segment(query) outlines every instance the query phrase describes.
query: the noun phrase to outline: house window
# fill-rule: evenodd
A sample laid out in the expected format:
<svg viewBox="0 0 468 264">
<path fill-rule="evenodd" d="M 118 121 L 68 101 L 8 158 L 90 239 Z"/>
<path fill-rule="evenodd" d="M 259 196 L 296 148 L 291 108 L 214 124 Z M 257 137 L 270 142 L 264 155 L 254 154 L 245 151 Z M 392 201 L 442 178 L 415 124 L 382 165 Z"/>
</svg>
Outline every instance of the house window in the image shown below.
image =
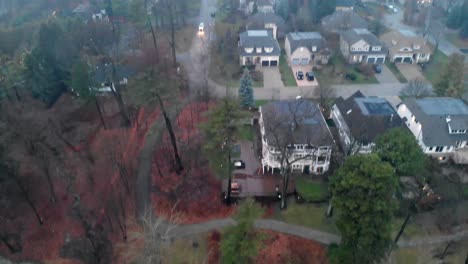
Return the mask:
<svg viewBox="0 0 468 264">
<path fill-rule="evenodd" d="M 312 51 L 315 52 L 317 51 L 317 47 L 316 46 L 312 46 Z"/>
<path fill-rule="evenodd" d="M 444 147 L 442 146 L 437 146 L 435 150 L 435 152 L 442 152 Z"/>
<path fill-rule="evenodd" d="M 433 149 L 433 147 L 429 147 L 429 151 L 432 151 Z"/>
<path fill-rule="evenodd" d="M 425 53 L 421 53 L 420 56 L 420 58 L 425 58 L 426 56 L 426 54 Z"/>
</svg>

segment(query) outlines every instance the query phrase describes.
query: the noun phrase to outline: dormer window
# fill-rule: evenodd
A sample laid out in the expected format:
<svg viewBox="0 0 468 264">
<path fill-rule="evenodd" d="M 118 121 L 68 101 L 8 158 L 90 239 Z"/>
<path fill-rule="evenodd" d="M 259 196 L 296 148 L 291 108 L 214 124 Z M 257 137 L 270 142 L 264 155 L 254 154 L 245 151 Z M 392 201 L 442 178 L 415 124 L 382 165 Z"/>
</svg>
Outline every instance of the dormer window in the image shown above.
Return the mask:
<svg viewBox="0 0 468 264">
<path fill-rule="evenodd" d="M 396 45 L 397 43 L 397 41 L 393 40 L 391 41 L 393 45 Z"/>
<path fill-rule="evenodd" d="M 312 51 L 315 52 L 317 51 L 317 46 L 312 46 Z"/>
<path fill-rule="evenodd" d="M 246 53 L 252 53 L 253 52 L 253 48 L 246 48 L 244 49 Z"/>
<path fill-rule="evenodd" d="M 256 49 L 256 53 L 261 53 L 262 52 L 262 48 L 261 47 L 257 47 Z"/>
<path fill-rule="evenodd" d="M 264 49 L 266 53 L 270 53 L 273 52 L 273 47 L 265 47 Z"/>
<path fill-rule="evenodd" d="M 420 46 L 415 44 L 413 46 L 414 51 L 415 50 L 419 50 L 420 48 Z"/>
</svg>

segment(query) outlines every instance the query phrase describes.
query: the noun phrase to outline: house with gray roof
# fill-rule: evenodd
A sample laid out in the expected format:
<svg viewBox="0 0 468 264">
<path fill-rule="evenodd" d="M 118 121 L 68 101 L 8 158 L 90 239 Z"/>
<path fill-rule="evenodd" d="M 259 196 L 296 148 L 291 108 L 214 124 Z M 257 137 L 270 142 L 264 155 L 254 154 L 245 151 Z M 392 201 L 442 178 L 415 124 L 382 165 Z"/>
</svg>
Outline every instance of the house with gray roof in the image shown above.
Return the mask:
<svg viewBox="0 0 468 264">
<path fill-rule="evenodd" d="M 460 99 L 441 97 L 432 97 L 420 99 L 410 98 L 398 105 L 397 112 L 415 137 L 419 145 L 425 154 L 438 159 L 441 162 L 446 162 L 450 159 L 453 159 L 455 163 L 468 163 L 468 152 L 466 147 L 468 139 L 468 106 Z"/>
<path fill-rule="evenodd" d="M 433 52 L 431 47 L 425 38 L 421 36 L 416 35 L 413 31 L 407 30 L 395 30 L 383 34 L 380 38 L 385 44 L 389 51 L 389 58 L 391 62 L 398 63 L 424 63 L 428 62 Z"/>
<path fill-rule="evenodd" d="M 272 13 L 266 13 L 258 12 L 248 18 L 246 26 L 247 30 L 271 30 L 274 38 L 283 38 L 286 30 L 286 26 L 285 22 L 283 18 Z"/>
<path fill-rule="evenodd" d="M 375 97 L 366 97 L 359 91 L 346 99 L 339 97 L 336 101 L 331 110 L 331 116 L 337 129 L 340 142 L 344 153 L 348 155 L 371 153 L 376 138 L 390 129 L 403 126 L 403 122 L 395 110 L 385 98 Z"/>
<path fill-rule="evenodd" d="M 334 140 L 317 103 L 302 99 L 292 100 L 275 101 L 267 104 L 260 107 L 259 112 L 260 112 L 259 123 L 262 145 L 262 162 L 263 172 L 270 171 L 280 170 L 286 166 L 285 158 L 292 163 L 290 169 L 297 172 L 319 174 L 326 172 L 329 168 L 332 149 L 334 145 Z M 283 161 L 281 155 L 285 155 Z M 287 153 L 284 152 L 287 146 Z"/>
<path fill-rule="evenodd" d="M 274 66 L 278 66 L 281 52 L 279 45 L 277 41 L 273 36 L 273 34 L 271 31 L 263 30 L 248 30 L 240 34 L 239 47 L 240 65 L 249 65 Z"/>
<path fill-rule="evenodd" d="M 352 11 L 348 11 L 338 10 L 332 14 L 327 16 L 322 19 L 322 27 L 325 32 L 334 33 L 340 33 L 346 30 L 357 28 L 368 28 L 368 24 L 365 19 L 364 19 L 354 12 Z"/>
<path fill-rule="evenodd" d="M 327 64 L 331 53 L 326 41 L 319 32 L 291 32 L 286 35 L 285 42 L 285 49 L 288 61 L 291 65 L 296 65 L 301 64 L 306 65 L 311 63 L 316 64 Z"/>
<path fill-rule="evenodd" d="M 362 63 L 379 64 L 383 64 L 388 51 L 383 42 L 381 41 L 373 34 L 369 30 L 362 28 L 358 29 L 351 29 L 344 32 L 340 34 L 340 50 L 342 54 L 348 63 L 353 64 Z"/>
</svg>

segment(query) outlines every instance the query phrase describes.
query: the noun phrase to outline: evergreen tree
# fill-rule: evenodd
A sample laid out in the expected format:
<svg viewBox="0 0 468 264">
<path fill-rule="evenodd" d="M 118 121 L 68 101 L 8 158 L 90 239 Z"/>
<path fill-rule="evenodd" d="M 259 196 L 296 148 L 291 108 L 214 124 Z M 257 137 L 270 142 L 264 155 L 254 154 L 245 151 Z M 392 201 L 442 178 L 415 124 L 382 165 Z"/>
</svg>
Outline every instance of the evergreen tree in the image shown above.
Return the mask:
<svg viewBox="0 0 468 264">
<path fill-rule="evenodd" d="M 246 108 L 253 107 L 254 105 L 254 100 L 252 84 L 252 80 L 250 76 L 249 70 L 246 67 L 242 76 L 240 85 L 239 92 L 240 103 L 241 107 Z"/>
<path fill-rule="evenodd" d="M 254 14 L 258 13 L 258 6 L 256 2 L 254 2 L 253 7 L 252 14 Z"/>
<path fill-rule="evenodd" d="M 460 8 L 453 8 L 449 14 L 446 25 L 447 25 L 448 28 L 455 29 L 460 28 L 458 27 L 462 26 L 463 21 L 462 20 L 462 9 Z"/>
<path fill-rule="evenodd" d="M 392 197 L 396 189 L 397 179 L 393 173 L 393 168 L 386 162 L 381 161 L 376 154 L 369 155 L 358 155 L 347 158 L 343 166 L 332 176 L 330 185 L 333 193 L 332 203 L 338 211 L 337 226 L 342 236 L 342 240 L 338 250 L 334 252 L 334 256 L 329 258 L 331 263 L 369 264 L 378 263 L 383 257 L 392 244 L 391 235 L 391 223 L 396 203 Z"/>
<path fill-rule="evenodd" d="M 467 19 L 464 23 L 462 28 L 461 29 L 459 35 L 460 33 L 460 37 L 464 39 L 468 38 L 468 21 Z"/>
</svg>

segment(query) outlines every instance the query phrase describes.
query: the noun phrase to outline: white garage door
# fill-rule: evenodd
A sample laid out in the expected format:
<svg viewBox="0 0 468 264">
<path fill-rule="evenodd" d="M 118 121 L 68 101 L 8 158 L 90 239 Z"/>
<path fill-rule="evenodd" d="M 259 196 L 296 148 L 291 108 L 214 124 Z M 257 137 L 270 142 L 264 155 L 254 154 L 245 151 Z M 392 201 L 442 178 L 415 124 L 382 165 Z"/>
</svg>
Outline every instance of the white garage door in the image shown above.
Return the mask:
<svg viewBox="0 0 468 264">
<path fill-rule="evenodd" d="M 307 58 L 302 58 L 300 64 L 305 65 L 309 64 L 309 59 Z"/>
<path fill-rule="evenodd" d="M 367 63 L 374 64 L 375 62 L 375 58 L 371 57 L 373 58 L 368 58 Z"/>
<path fill-rule="evenodd" d="M 300 59 L 299 58 L 296 58 L 292 59 L 292 64 L 295 65 L 299 65 L 300 63 Z"/>
</svg>

